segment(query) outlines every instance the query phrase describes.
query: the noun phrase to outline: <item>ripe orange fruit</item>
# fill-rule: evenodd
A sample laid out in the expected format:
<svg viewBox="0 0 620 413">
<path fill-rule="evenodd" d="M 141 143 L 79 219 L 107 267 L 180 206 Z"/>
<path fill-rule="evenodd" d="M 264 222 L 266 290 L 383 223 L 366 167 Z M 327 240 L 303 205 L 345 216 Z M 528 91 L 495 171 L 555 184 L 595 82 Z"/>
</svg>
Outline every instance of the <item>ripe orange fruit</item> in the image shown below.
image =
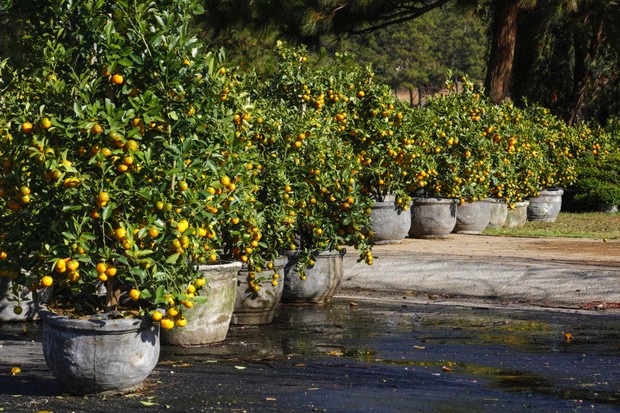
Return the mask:
<svg viewBox="0 0 620 413">
<path fill-rule="evenodd" d="M 78 178 L 74 177 L 70 177 L 65 179 L 64 179 L 63 183 L 64 187 L 69 188 L 74 188 L 80 185 L 80 181 Z"/>
<path fill-rule="evenodd" d="M 50 276 L 45 276 L 41 278 L 40 283 L 43 287 L 50 287 L 53 283 L 54 279 Z"/>
<path fill-rule="evenodd" d="M 176 320 L 176 324 L 178 327 L 182 327 L 186 326 L 187 322 L 186 318 L 182 316 Z"/>
<path fill-rule="evenodd" d="M 91 133 L 95 134 L 99 134 L 103 132 L 103 127 L 100 125 L 96 123 L 91 127 Z"/>
<path fill-rule="evenodd" d="M 169 307 L 166 312 L 166 314 L 170 317 L 176 317 L 179 313 L 178 309 L 175 307 Z"/>
<path fill-rule="evenodd" d="M 193 308 L 193 304 L 194 305 L 192 301 L 184 300 L 182 300 L 181 303 L 184 307 L 189 308 Z"/>
<path fill-rule="evenodd" d="M 108 266 L 105 271 L 105 274 L 110 277 L 114 277 L 117 273 L 117 269 L 115 266 L 111 265 L 112 266 Z"/>
<path fill-rule="evenodd" d="M 75 260 L 69 260 L 66 264 L 66 268 L 70 271 L 74 271 L 78 269 L 79 265 L 79 261 Z"/>
<path fill-rule="evenodd" d="M 124 83 L 124 79 L 122 75 L 118 74 L 114 74 L 111 79 L 111 82 L 116 85 L 121 85 Z"/>
<path fill-rule="evenodd" d="M 30 122 L 24 122 L 23 124 L 22 122 L 21 128 L 22 132 L 26 133 L 30 133 L 33 129 L 33 124 Z"/>
<path fill-rule="evenodd" d="M 135 301 L 137 301 L 140 297 L 140 291 L 136 289 L 131 289 L 129 293 L 130 298 Z"/>
<path fill-rule="evenodd" d="M 131 151 L 134 151 L 138 149 L 138 142 L 132 139 L 131 139 L 127 141 L 125 145 L 125 148 Z"/>
<path fill-rule="evenodd" d="M 163 316 L 162 312 L 158 311 L 154 311 L 151 316 L 153 321 L 158 321 L 162 320 Z"/>
<path fill-rule="evenodd" d="M 40 126 L 44 129 L 48 129 L 50 128 L 52 124 L 49 118 L 47 117 L 43 117 L 40 122 Z"/>
<path fill-rule="evenodd" d="M 148 233 L 150 237 L 155 238 L 159 235 L 159 231 L 157 227 L 153 226 L 149 228 Z"/>
<path fill-rule="evenodd" d="M 115 230 L 115 235 L 118 240 L 122 240 L 122 239 L 126 238 L 126 232 L 125 228 L 121 227 L 120 227 Z"/>
<path fill-rule="evenodd" d="M 220 182 L 223 186 L 228 187 L 230 185 L 231 181 L 229 177 L 225 175 L 224 176 L 220 178 Z"/>
<path fill-rule="evenodd" d="M 177 230 L 178 228 L 179 232 L 183 233 L 188 229 L 189 225 L 188 221 L 186 219 L 182 219 L 184 220 L 179 221 L 177 225 Z"/>
<path fill-rule="evenodd" d="M 171 318 L 167 317 L 160 319 L 160 324 L 161 328 L 169 330 L 173 328 L 174 328 L 175 323 L 174 322 Z"/>
<path fill-rule="evenodd" d="M 96 268 L 97 272 L 101 273 L 105 273 L 106 269 L 107 269 L 107 265 L 103 262 L 100 262 L 96 264 Z"/>
<path fill-rule="evenodd" d="M 66 266 L 66 262 L 62 260 L 57 260 L 55 266 L 55 271 L 59 273 L 63 273 L 65 272 L 67 268 Z"/>
<path fill-rule="evenodd" d="M 69 271 L 66 276 L 69 281 L 72 282 L 76 282 L 79 280 L 80 276 L 78 271 Z"/>
<path fill-rule="evenodd" d="M 184 191 L 188 189 L 188 183 L 186 181 L 182 180 L 180 182 L 179 180 L 178 186 L 180 191 Z"/>
<path fill-rule="evenodd" d="M 104 273 L 99 273 L 98 275 L 98 279 L 102 282 L 106 282 L 108 280 L 108 276 Z"/>
<path fill-rule="evenodd" d="M 100 192 L 98 195 L 98 201 L 102 203 L 107 202 L 109 201 L 110 197 L 108 192 Z"/>
</svg>

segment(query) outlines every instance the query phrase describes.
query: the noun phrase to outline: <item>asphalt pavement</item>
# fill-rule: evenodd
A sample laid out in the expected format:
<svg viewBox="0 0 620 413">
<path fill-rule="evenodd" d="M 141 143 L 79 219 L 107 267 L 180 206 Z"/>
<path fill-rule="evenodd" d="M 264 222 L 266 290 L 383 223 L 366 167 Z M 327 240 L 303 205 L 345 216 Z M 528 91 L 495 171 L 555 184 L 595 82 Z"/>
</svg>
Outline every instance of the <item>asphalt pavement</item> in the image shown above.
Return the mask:
<svg viewBox="0 0 620 413">
<path fill-rule="evenodd" d="M 127 395 L 108 397 L 77 397 L 66 394 L 46 367 L 40 343 L 41 331 L 39 323 L 0 323 L 0 411 L 13 412 L 179 412 L 202 411 L 245 412 L 515 412 L 620 411 L 620 245 L 620 241 L 544 238 L 510 238 L 453 234 L 445 239 L 406 239 L 398 244 L 374 246 L 374 265 L 357 263 L 354 250 L 345 255 L 343 283 L 332 304 L 323 306 L 280 306 L 272 324 L 258 327 L 231 327 L 226 341 L 189 354 L 178 354 L 174 348 L 163 348 L 159 364 L 146 381 L 143 389 Z M 13 375 L 11 369 L 18 367 L 21 373 Z"/>
<path fill-rule="evenodd" d="M 344 278 L 340 292 L 353 293 L 367 291 L 425 296 L 437 299 L 463 298 L 492 301 L 502 303 L 521 303 L 547 307 L 612 309 L 620 306 L 620 240 L 556 238 L 530 238 L 453 234 L 443 239 L 404 239 L 400 244 L 376 245 L 373 249 L 374 262 L 372 266 L 356 262 L 355 250 L 345 255 Z"/>
</svg>

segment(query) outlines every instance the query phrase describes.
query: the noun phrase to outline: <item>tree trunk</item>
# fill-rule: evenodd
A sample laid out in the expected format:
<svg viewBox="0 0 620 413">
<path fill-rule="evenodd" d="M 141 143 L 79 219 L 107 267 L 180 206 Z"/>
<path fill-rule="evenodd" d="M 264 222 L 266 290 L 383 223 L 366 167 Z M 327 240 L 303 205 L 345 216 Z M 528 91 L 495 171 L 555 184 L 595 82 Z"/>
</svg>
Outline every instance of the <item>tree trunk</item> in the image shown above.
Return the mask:
<svg viewBox="0 0 620 413">
<path fill-rule="evenodd" d="M 499 0 L 495 2 L 495 8 L 491 48 L 485 83 L 485 88 L 490 99 L 495 103 L 501 103 L 508 96 L 514 57 L 517 34 L 517 22 L 520 5 L 520 0 Z"/>
<path fill-rule="evenodd" d="M 599 17 L 597 21 L 592 24 L 592 31 L 589 46 L 584 40 L 584 30 L 575 29 L 573 43 L 575 50 L 575 62 L 573 86 L 571 102 L 569 102 L 569 112 L 567 118 L 568 124 L 580 123 L 583 119 L 584 108 L 591 83 L 590 74 L 588 67 L 597 58 L 603 38 L 603 19 Z M 585 26 L 588 19 L 585 18 L 583 24 Z"/>
</svg>

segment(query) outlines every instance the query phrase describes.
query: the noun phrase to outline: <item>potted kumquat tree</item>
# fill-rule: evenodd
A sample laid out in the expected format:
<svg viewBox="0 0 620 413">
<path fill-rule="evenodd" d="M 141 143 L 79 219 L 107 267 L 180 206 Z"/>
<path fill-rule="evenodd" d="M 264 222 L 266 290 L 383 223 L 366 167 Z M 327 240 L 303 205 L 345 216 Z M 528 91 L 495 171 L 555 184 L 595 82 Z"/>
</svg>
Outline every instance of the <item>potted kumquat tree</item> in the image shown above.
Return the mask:
<svg viewBox="0 0 620 413">
<path fill-rule="evenodd" d="M 192 14 L 202 12 L 200 4 L 192 0 L 153 2 L 137 0 L 71 2 L 38 0 L 34 13 L 23 13 L 18 3 L 12 13 L 30 16 L 23 22 L 33 34 L 24 40 L 24 60 L 3 68 L 3 137 L 0 148 L 3 164 L 1 175 L 3 224 L 0 248 L 3 252 L 2 269 L 10 274 L 15 287 L 25 286 L 36 294 L 48 290 L 47 310 L 41 312 L 44 323 L 44 352 L 49 366 L 69 391 L 77 394 L 125 391 L 139 385 L 155 365 L 159 352 L 159 329 L 191 329 L 193 309 L 207 300 L 199 292 L 217 289 L 197 265 L 217 261 L 229 250 L 251 246 L 248 237 L 229 238 L 226 226 L 232 218 L 251 222 L 254 211 L 246 207 L 253 189 L 252 172 L 246 167 L 259 156 L 241 140 L 235 122 L 247 105 L 241 77 L 225 67 L 223 56 L 207 52 L 189 30 Z M 118 328 L 139 341 L 123 340 L 129 345 L 141 345 L 140 350 L 105 352 L 103 347 L 117 348 L 118 335 L 105 339 L 94 360 L 65 351 L 76 334 L 64 335 L 60 332 L 84 328 L 86 338 Z M 233 291 L 225 301 L 232 311 L 239 263 L 232 263 L 225 278 Z M 77 378 L 66 375 L 74 372 L 66 363 L 80 364 Z M 132 354 L 140 356 L 118 362 L 115 358 Z M 248 260 L 252 253 L 230 257 Z M 127 372 L 113 370 L 127 364 Z"/>
</svg>

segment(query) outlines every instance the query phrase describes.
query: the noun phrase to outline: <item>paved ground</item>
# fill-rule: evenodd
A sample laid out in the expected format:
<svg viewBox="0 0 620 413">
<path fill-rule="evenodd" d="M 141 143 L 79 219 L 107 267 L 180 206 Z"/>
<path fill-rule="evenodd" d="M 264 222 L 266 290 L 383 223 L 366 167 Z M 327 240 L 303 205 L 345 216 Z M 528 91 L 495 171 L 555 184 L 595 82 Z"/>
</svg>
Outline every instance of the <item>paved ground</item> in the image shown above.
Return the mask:
<svg viewBox="0 0 620 413">
<path fill-rule="evenodd" d="M 47 368 L 42 355 L 39 324 L 0 324 L 0 412 L 111 412 L 126 411 L 177 412 L 200 411 L 247 412 L 517 412 L 620 411 L 620 245 L 620 241 L 511 238 L 455 235 L 443 240 L 405 240 L 400 244 L 374 247 L 374 266 L 356 263 L 352 250 L 345 256 L 345 279 L 332 305 L 315 307 L 280 306 L 273 324 L 259 327 L 232 327 L 226 341 L 192 355 L 176 355 L 174 349 L 163 349 L 159 364 L 139 392 L 110 398 L 66 396 Z M 21 367 L 22 373 L 12 377 L 11 367 Z"/>
<path fill-rule="evenodd" d="M 374 246 L 373 254 L 375 258 L 372 266 L 356 263 L 354 250 L 346 255 L 345 276 L 343 291 L 376 291 L 431 295 L 488 299 L 504 302 L 518 302 L 551 307 L 586 308 L 613 308 L 620 305 L 620 240 L 609 241 L 585 239 L 549 238 L 520 238 L 454 234 L 445 239 L 406 239 L 400 244 Z"/>
</svg>

